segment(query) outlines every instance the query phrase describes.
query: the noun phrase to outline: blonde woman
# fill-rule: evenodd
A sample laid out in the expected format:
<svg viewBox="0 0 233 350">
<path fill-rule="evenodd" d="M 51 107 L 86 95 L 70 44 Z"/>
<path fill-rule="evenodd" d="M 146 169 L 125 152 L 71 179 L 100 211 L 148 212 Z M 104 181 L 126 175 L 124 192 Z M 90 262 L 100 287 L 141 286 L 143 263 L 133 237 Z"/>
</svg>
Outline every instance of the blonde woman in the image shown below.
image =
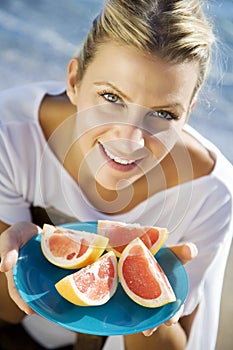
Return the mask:
<svg viewBox="0 0 233 350">
<path fill-rule="evenodd" d="M 32 222 L 30 207 L 55 208 L 59 212 L 78 221 L 90 221 L 105 219 L 168 227 L 170 233 L 168 243 L 186 265 L 190 287 L 187 301 L 174 318 L 156 329 L 125 336 L 125 346 L 126 350 L 151 349 L 165 349 L 214 350 L 216 341 L 222 281 L 232 235 L 232 183 L 233 169 L 217 148 L 186 124 L 196 104 L 199 92 L 206 79 L 211 59 L 211 48 L 215 38 L 198 0 L 107 0 L 99 16 L 95 20 L 79 54 L 69 62 L 66 88 L 63 83 L 48 82 L 26 86 L 1 93 L 0 100 L 1 109 L 0 210 L 1 227 L 0 248 L 1 259 L 0 318 L 8 322 L 20 322 L 26 313 L 31 311 L 19 297 L 13 285 L 11 270 L 16 262 L 19 248 L 37 233 L 37 227 Z M 6 281 L 9 292 L 14 302 L 9 298 Z"/>
</svg>

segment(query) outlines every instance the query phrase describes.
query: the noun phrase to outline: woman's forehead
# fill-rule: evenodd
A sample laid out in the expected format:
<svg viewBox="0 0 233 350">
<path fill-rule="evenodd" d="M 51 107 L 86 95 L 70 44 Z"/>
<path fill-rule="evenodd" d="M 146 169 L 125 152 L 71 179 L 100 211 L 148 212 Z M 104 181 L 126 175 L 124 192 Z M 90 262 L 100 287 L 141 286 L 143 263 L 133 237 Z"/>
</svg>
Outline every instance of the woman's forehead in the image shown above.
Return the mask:
<svg viewBox="0 0 233 350">
<path fill-rule="evenodd" d="M 148 54 L 131 47 L 120 45 L 116 43 L 105 43 L 100 46 L 93 60 L 88 67 L 86 74 L 86 78 L 90 80 L 95 84 L 100 86 L 109 85 L 117 87 L 121 91 L 133 102 L 140 97 L 147 96 L 149 107 L 153 106 L 152 101 L 155 97 L 160 100 L 181 98 L 190 100 L 198 78 L 198 66 L 196 62 L 173 63 L 167 62 L 157 55 Z"/>
</svg>

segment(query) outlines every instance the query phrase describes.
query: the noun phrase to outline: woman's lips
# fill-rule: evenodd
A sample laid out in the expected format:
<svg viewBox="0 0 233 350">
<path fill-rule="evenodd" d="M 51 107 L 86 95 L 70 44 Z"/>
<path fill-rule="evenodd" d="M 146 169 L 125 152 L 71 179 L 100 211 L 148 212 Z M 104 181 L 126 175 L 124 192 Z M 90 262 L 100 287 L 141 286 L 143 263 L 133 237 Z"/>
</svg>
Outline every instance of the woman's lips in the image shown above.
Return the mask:
<svg viewBox="0 0 233 350">
<path fill-rule="evenodd" d="M 104 146 L 103 144 L 99 143 L 99 145 L 101 153 L 107 161 L 110 166 L 115 169 L 121 171 L 129 171 L 133 169 L 137 166 L 140 161 L 141 160 L 134 160 L 130 159 L 122 158 L 113 154 L 110 150 L 105 147 Z"/>
</svg>

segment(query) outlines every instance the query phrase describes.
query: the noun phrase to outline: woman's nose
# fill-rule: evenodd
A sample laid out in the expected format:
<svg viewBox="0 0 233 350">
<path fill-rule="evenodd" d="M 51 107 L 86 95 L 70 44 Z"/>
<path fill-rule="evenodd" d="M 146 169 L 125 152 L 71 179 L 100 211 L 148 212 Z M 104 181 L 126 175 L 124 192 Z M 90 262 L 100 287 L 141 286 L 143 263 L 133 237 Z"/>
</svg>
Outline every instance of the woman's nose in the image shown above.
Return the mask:
<svg viewBox="0 0 233 350">
<path fill-rule="evenodd" d="M 142 129 L 141 131 L 139 127 L 133 125 L 123 124 L 118 124 L 115 129 L 115 131 L 117 138 L 119 142 L 119 149 L 123 152 L 129 154 L 127 153 L 132 153 L 143 148 L 144 148 L 144 139 Z"/>
</svg>

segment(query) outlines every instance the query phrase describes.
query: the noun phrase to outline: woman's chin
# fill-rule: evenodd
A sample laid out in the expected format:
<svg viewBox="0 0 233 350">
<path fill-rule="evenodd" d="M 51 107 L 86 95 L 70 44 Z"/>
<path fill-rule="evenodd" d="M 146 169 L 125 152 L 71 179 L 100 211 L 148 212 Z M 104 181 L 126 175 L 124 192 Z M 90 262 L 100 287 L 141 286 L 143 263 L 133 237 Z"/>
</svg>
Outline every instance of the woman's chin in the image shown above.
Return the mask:
<svg viewBox="0 0 233 350">
<path fill-rule="evenodd" d="M 132 176 L 121 178 L 116 177 L 112 176 L 107 176 L 101 172 L 101 173 L 94 177 L 96 182 L 99 187 L 109 191 L 115 191 L 117 192 L 131 188 L 136 181 L 141 177 L 141 174 L 139 174 Z"/>
</svg>

